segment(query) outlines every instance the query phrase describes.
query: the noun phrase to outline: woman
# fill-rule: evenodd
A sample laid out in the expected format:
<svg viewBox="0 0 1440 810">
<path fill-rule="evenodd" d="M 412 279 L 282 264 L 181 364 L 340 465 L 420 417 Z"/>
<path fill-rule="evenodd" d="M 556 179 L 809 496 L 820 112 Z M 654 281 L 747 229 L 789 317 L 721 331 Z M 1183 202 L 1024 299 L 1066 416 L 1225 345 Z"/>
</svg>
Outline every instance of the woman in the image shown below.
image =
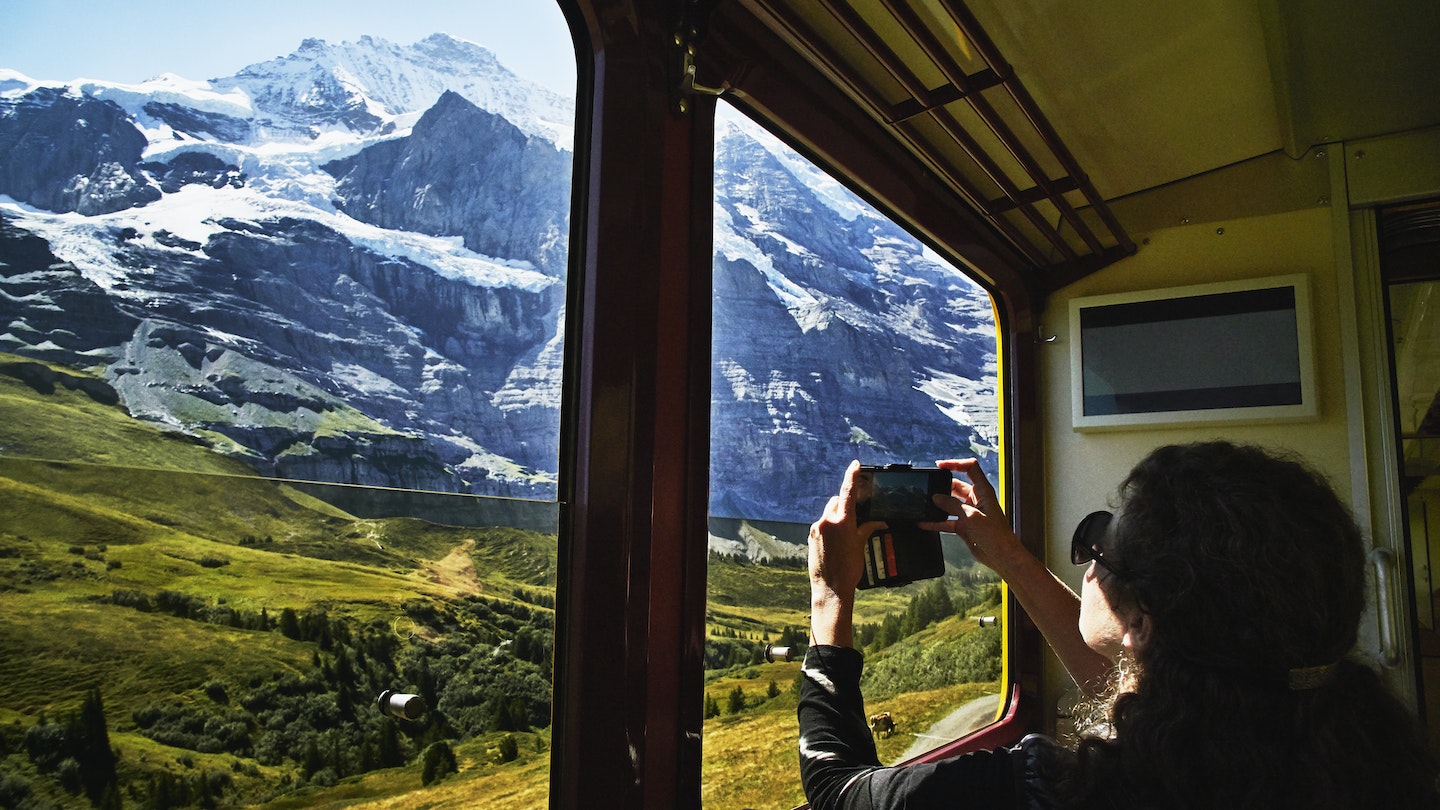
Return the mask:
<svg viewBox="0 0 1440 810">
<path fill-rule="evenodd" d="M 861 656 L 853 649 L 852 614 L 864 540 L 882 524 L 856 525 L 854 495 L 859 464 L 851 464 L 841 490 L 810 532 L 813 644 L 806 658 L 799 711 L 801 770 L 807 796 L 816 808 L 986 808 L 1031 807 L 1278 808 L 1440 807 L 1436 769 L 1411 715 L 1365 664 L 1348 659 L 1364 604 L 1364 546 L 1359 529 L 1323 478 L 1303 465 L 1256 448 L 1219 442 L 1158 448 L 1136 466 L 1121 486 L 1118 512 L 1093 514 L 1076 530 L 1072 561 L 1088 565 L 1078 597 L 1029 554 L 1009 528 L 993 489 L 972 459 L 939 464 L 970 479 L 954 481 L 952 495 L 935 499 L 955 520 L 925 527 L 959 534 L 979 561 L 1001 574 L 1077 682 L 1090 694 L 1117 694 L 1106 721 L 1073 752 L 1036 735 L 1014 747 L 904 768 L 880 768 L 867 727 L 859 687 Z"/>
</svg>

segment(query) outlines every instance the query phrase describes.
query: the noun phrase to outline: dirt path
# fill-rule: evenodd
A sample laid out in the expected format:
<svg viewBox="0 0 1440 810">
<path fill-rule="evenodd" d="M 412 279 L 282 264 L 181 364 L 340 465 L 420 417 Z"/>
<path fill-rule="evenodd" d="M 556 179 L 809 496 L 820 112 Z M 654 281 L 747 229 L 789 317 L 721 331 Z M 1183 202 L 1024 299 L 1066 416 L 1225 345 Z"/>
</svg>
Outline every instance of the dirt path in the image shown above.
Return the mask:
<svg viewBox="0 0 1440 810">
<path fill-rule="evenodd" d="M 482 587 L 469 553 L 475 545 L 475 540 L 467 539 L 443 558 L 428 565 L 430 573 L 430 581 L 465 594 L 478 593 Z"/>
<path fill-rule="evenodd" d="M 960 706 L 949 715 L 934 724 L 924 734 L 916 734 L 916 741 L 902 757 L 900 761 L 904 761 L 978 729 L 992 722 L 995 718 L 998 694 L 991 694 L 971 701 Z"/>
</svg>

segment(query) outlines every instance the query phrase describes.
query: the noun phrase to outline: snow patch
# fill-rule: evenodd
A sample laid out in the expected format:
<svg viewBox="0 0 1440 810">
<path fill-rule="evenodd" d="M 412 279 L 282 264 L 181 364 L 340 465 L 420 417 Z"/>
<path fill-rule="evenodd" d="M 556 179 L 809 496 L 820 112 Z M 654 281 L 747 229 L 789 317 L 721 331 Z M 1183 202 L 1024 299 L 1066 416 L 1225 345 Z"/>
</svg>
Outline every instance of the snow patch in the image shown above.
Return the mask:
<svg viewBox="0 0 1440 810">
<path fill-rule="evenodd" d="M 771 258 L 747 237 L 737 232 L 729 213 L 723 206 L 715 205 L 714 210 L 714 252 L 729 261 L 746 261 L 762 273 L 770 287 L 800 324 L 799 313 L 818 305 L 818 300 L 807 290 L 791 281 L 776 269 Z"/>
<path fill-rule="evenodd" d="M 752 139 L 765 149 L 798 181 L 817 195 L 821 202 L 847 221 L 853 221 L 870 212 L 869 207 L 847 188 L 785 145 L 768 132 L 734 108 L 726 104 L 719 104 L 716 111 L 717 143 L 728 137 L 743 136 Z"/>
<path fill-rule="evenodd" d="M 914 388 L 932 399 L 943 413 L 958 424 L 970 427 L 994 449 L 998 444 L 999 397 L 996 388 L 994 360 L 992 355 L 982 380 L 974 380 L 955 374 L 927 368 Z"/>
<path fill-rule="evenodd" d="M 116 287 L 134 274 L 147 272 L 118 262 L 106 236 L 131 228 L 144 246 L 158 250 L 187 252 L 198 255 L 199 251 L 159 243 L 154 236 L 163 231 L 192 243 L 204 246 L 212 236 L 227 230 L 219 222 L 228 219 L 257 224 L 284 217 L 307 218 L 336 231 L 358 247 L 427 267 L 443 277 L 486 288 L 509 287 L 536 293 L 558 282 L 533 268 L 532 263 L 484 256 L 464 248 L 460 237 L 439 237 L 403 231 L 390 230 L 359 222 L 341 213 L 319 209 L 306 203 L 268 197 L 251 188 L 212 188 L 192 184 L 149 205 L 104 215 L 52 214 L 17 204 L 8 198 L 0 198 L 0 210 L 13 217 L 18 225 L 48 240 L 56 256 L 75 265 L 85 277 L 108 291 L 126 295 Z"/>
</svg>

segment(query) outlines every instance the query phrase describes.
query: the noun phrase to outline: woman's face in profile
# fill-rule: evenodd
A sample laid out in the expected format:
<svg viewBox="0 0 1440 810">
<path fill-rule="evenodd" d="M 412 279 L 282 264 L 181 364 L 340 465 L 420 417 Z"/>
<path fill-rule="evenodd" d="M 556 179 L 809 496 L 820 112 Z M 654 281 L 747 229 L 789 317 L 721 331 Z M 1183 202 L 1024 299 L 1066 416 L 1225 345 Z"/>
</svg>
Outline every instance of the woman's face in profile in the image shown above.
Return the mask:
<svg viewBox="0 0 1440 810">
<path fill-rule="evenodd" d="M 1086 569 L 1082 583 L 1079 628 L 1085 643 L 1093 650 L 1114 660 L 1124 648 L 1127 622 L 1113 606 L 1102 585 L 1102 580 L 1114 576 L 1093 560 Z"/>
<path fill-rule="evenodd" d="M 1086 644 L 1093 650 L 1113 660 L 1128 646 L 1133 648 L 1136 639 L 1129 635 L 1136 627 L 1136 623 L 1142 618 L 1137 608 L 1123 603 L 1118 608 L 1110 593 L 1117 589 L 1109 587 L 1116 574 L 1100 560 L 1092 560 L 1086 569 L 1082 582 L 1079 629 Z M 1106 531 L 1105 540 L 1111 539 L 1123 517 L 1123 506 L 1112 517 Z M 1103 543 L 1096 547 L 1102 558 L 1105 550 Z"/>
</svg>

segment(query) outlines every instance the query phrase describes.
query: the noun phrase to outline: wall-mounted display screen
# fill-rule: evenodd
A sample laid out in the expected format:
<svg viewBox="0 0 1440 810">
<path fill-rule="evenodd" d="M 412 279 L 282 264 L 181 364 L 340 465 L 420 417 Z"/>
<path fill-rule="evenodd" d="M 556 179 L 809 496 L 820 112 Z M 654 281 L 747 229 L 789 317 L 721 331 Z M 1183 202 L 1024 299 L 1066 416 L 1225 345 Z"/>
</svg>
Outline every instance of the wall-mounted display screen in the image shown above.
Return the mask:
<svg viewBox="0 0 1440 810">
<path fill-rule="evenodd" d="M 1072 400 L 1074 428 L 1087 429 L 1209 421 L 1267 421 L 1313 417 L 1316 413 L 1308 284 L 1304 275 L 1279 277 L 1075 299 L 1071 301 Z"/>
</svg>

